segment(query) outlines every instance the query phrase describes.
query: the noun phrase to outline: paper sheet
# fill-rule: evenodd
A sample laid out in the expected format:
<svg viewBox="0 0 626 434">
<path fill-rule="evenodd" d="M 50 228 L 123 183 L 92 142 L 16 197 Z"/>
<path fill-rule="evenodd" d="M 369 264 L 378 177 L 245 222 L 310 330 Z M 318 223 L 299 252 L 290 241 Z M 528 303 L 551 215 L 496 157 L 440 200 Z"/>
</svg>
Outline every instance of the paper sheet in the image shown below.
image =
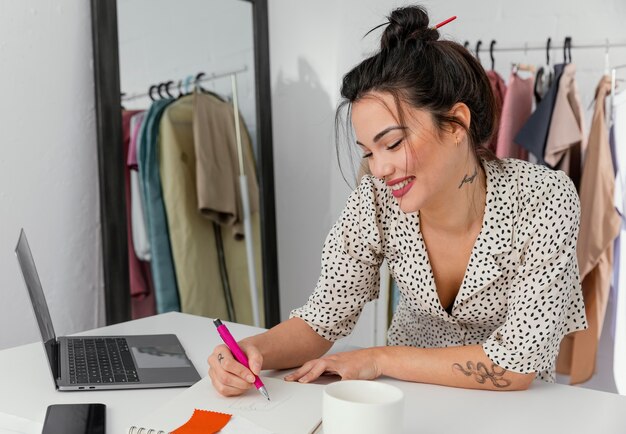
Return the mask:
<svg viewBox="0 0 626 434">
<path fill-rule="evenodd" d="M 171 430 L 184 424 L 190 417 L 195 409 L 200 409 L 231 414 L 237 423 L 227 424 L 223 433 L 237 433 L 239 418 L 244 419 L 263 431 L 254 431 L 250 429 L 246 433 L 307 434 L 313 431 L 321 419 L 321 410 L 323 386 L 314 384 L 302 384 L 295 382 L 286 382 L 281 379 L 264 377 L 263 381 L 271 398 L 269 402 L 256 390 L 250 389 L 243 396 L 227 398 L 217 394 L 208 377 L 203 379 L 154 411 L 151 415 L 139 419 L 132 425 L 148 428 Z"/>
<path fill-rule="evenodd" d="M 248 420 L 241 416 L 233 416 L 227 425 L 220 432 L 220 434 L 274 434 L 270 431 L 265 429 L 254 424 Z"/>
</svg>

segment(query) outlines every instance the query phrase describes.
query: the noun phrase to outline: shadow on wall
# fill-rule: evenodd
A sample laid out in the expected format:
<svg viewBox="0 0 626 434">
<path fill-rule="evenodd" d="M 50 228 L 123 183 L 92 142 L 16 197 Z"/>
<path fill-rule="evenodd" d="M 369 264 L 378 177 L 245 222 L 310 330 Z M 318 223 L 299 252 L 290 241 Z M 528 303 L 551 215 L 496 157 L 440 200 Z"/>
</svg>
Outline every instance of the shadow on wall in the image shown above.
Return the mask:
<svg viewBox="0 0 626 434">
<path fill-rule="evenodd" d="M 278 249 L 279 255 L 281 318 L 285 320 L 292 309 L 304 304 L 313 290 L 318 277 L 322 245 L 330 227 L 328 220 L 329 193 L 335 152 L 334 143 L 334 116 L 335 110 L 328 93 L 321 85 L 318 74 L 304 58 L 298 58 L 298 75 L 296 80 L 285 78 L 281 70 L 273 87 L 274 151 Z"/>
</svg>

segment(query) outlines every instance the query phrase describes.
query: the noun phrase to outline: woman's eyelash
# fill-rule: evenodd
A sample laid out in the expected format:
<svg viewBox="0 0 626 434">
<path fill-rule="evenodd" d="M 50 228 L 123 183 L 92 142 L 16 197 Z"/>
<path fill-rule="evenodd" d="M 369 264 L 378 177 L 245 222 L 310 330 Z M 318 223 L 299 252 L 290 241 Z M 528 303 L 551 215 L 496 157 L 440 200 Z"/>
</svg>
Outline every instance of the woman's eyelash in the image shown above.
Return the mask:
<svg viewBox="0 0 626 434">
<path fill-rule="evenodd" d="M 389 150 L 393 149 L 399 145 L 403 140 L 404 139 L 401 139 L 399 140 L 388 147 L 386 148 Z"/>
<path fill-rule="evenodd" d="M 401 139 L 399 140 L 386 148 L 387 150 L 391 150 L 395 148 L 402 143 L 403 139 Z M 368 153 L 361 156 L 364 159 L 370 158 L 372 155 L 372 153 Z"/>
</svg>

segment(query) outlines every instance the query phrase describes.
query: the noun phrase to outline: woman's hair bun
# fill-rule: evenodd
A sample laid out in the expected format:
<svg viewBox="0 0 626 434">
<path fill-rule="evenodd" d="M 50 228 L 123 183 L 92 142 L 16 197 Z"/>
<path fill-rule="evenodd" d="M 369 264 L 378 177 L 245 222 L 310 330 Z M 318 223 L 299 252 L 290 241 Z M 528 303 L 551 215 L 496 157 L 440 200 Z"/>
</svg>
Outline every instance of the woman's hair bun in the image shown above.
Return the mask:
<svg viewBox="0 0 626 434">
<path fill-rule="evenodd" d="M 438 40 L 439 36 L 439 31 L 429 26 L 429 18 L 425 9 L 420 6 L 409 6 L 395 9 L 388 17 L 389 24 L 386 28 L 381 38 L 381 49 L 391 49 L 397 46 L 402 46 L 411 41 L 421 41 L 425 42 Z"/>
</svg>

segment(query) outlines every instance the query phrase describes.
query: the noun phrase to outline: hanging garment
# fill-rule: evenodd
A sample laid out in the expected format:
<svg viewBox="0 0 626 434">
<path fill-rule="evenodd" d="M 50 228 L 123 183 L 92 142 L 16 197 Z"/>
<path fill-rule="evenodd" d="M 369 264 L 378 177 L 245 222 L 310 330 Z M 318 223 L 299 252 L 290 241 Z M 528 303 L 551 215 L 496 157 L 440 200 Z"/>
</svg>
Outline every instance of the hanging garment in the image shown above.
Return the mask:
<svg viewBox="0 0 626 434">
<path fill-rule="evenodd" d="M 545 164 L 544 155 L 551 121 L 552 113 L 556 99 L 558 85 L 564 66 L 562 63 L 554 66 L 554 79 L 549 89 L 528 120 L 523 126 L 516 136 L 514 141 L 533 154 L 539 164 Z"/>
<path fill-rule="evenodd" d="M 502 107 L 506 96 L 507 88 L 505 83 L 501 76 L 494 70 L 490 70 L 485 72 L 490 82 L 492 91 L 494 95 L 496 105 L 499 116 L 499 120 L 501 119 Z M 499 131 L 497 129 L 490 142 L 487 146 L 488 150 L 489 148 L 495 155 L 497 147 Z"/>
<path fill-rule="evenodd" d="M 614 283 L 616 303 L 615 302 L 614 357 L 613 364 L 615 373 L 614 377 L 618 393 L 626 394 L 626 378 L 623 374 L 626 367 L 626 235 L 626 92 L 623 91 L 614 96 L 612 112 L 613 121 L 611 129 L 617 169 L 615 200 L 616 207 L 622 218 L 622 222 L 617 244 L 614 261 Z"/>
<path fill-rule="evenodd" d="M 174 100 L 168 99 L 155 101 L 147 112 L 139 134 L 139 141 L 138 158 L 140 178 L 140 184 L 142 188 L 145 214 L 151 251 L 151 264 L 153 283 L 155 289 L 157 312 L 161 313 L 180 310 L 176 277 L 169 238 L 167 218 L 163 202 L 159 169 L 158 154 L 159 126 L 163 112 Z"/>
<path fill-rule="evenodd" d="M 582 156 L 586 148 L 584 129 L 584 116 L 575 79 L 576 66 L 570 62 L 564 68 L 560 78 L 545 149 L 544 158 L 546 165 L 554 169 L 563 170 L 573 181 L 579 191 L 582 166 Z"/>
<path fill-rule="evenodd" d="M 131 311 L 132 320 L 156 314 L 155 300 L 151 277 L 150 264 L 139 259 L 135 254 L 132 231 L 131 214 L 131 204 L 130 169 L 127 165 L 124 171 L 127 230 L 127 237 L 130 289 Z M 124 156 L 128 151 L 130 143 L 131 127 L 131 121 L 137 113 L 136 111 L 123 111 L 122 115 L 123 143 Z"/>
<path fill-rule="evenodd" d="M 497 158 L 516 158 L 522 160 L 528 160 L 528 152 L 523 148 L 514 142 L 514 138 L 521 128 L 531 115 L 533 93 L 534 77 L 524 79 L 515 73 L 511 73 L 507 90 L 503 103 L 499 127 L 499 131 L 497 139 L 496 154 Z"/>
<path fill-rule="evenodd" d="M 140 183 L 140 176 L 138 170 L 137 156 L 138 138 L 140 129 L 145 117 L 145 111 L 132 116 L 130 124 L 131 128 L 131 138 L 128 153 L 127 165 L 130 170 L 131 206 L 131 220 L 133 243 L 136 256 L 143 261 L 151 261 L 149 236 L 148 236 L 143 205 L 142 191 Z"/>
<path fill-rule="evenodd" d="M 220 108 L 225 105 L 212 95 L 196 93 L 181 98 L 166 109 L 161 121 L 160 164 L 164 202 L 167 211 L 169 231 L 176 270 L 182 312 L 216 318 L 229 318 L 223 275 L 227 276 L 237 323 L 253 324 L 253 319 L 249 288 L 245 242 L 232 237 L 232 227 L 218 224 L 201 214 L 198 199 L 198 171 L 207 169 L 199 167 L 196 150 L 214 145 L 207 136 L 193 134 L 197 131 L 206 131 L 202 128 L 194 129 L 194 106 L 199 105 L 211 105 L 214 98 Z M 262 283 L 260 225 L 259 213 L 255 212 L 252 219 L 255 266 L 257 271 L 257 285 L 259 300 L 263 299 Z M 225 272 L 220 271 L 220 238 L 222 242 Z M 234 129 L 233 111 L 230 107 L 231 118 L 223 118 L 227 126 Z M 248 143 L 246 161 L 252 160 L 251 149 Z M 247 174 L 255 180 L 257 174 L 253 171 Z M 212 182 L 208 175 L 203 178 L 204 182 Z M 197 102 L 196 99 L 209 100 Z M 261 318 L 263 312 L 261 303 Z"/>
<path fill-rule="evenodd" d="M 223 225 L 232 226 L 234 236 L 239 239 L 243 237 L 243 213 L 239 178 L 240 174 L 234 120 L 233 105 L 206 94 L 198 94 L 194 101 L 193 120 L 194 136 L 196 145 L 198 200 L 200 212 L 207 217 Z M 251 215 L 259 210 L 258 188 L 254 163 L 252 158 L 244 158 L 244 169 L 247 176 L 250 210 Z M 251 148 L 250 139 L 243 120 L 240 115 L 241 135 L 244 153 L 247 153 L 246 149 Z"/>
<path fill-rule="evenodd" d="M 620 230 L 621 220 L 614 207 L 614 175 L 604 111 L 605 98 L 610 89 L 610 81 L 604 76 L 596 91 L 595 106 L 580 188 L 581 216 L 580 232 L 577 247 L 577 255 L 582 285 L 586 316 L 589 325 L 588 329 L 576 332 L 566 337 L 562 342 L 557 365 L 557 372 L 570 375 L 570 384 L 577 384 L 587 381 L 594 373 L 597 348 L 609 295 L 613 254 L 613 243 Z"/>
</svg>

